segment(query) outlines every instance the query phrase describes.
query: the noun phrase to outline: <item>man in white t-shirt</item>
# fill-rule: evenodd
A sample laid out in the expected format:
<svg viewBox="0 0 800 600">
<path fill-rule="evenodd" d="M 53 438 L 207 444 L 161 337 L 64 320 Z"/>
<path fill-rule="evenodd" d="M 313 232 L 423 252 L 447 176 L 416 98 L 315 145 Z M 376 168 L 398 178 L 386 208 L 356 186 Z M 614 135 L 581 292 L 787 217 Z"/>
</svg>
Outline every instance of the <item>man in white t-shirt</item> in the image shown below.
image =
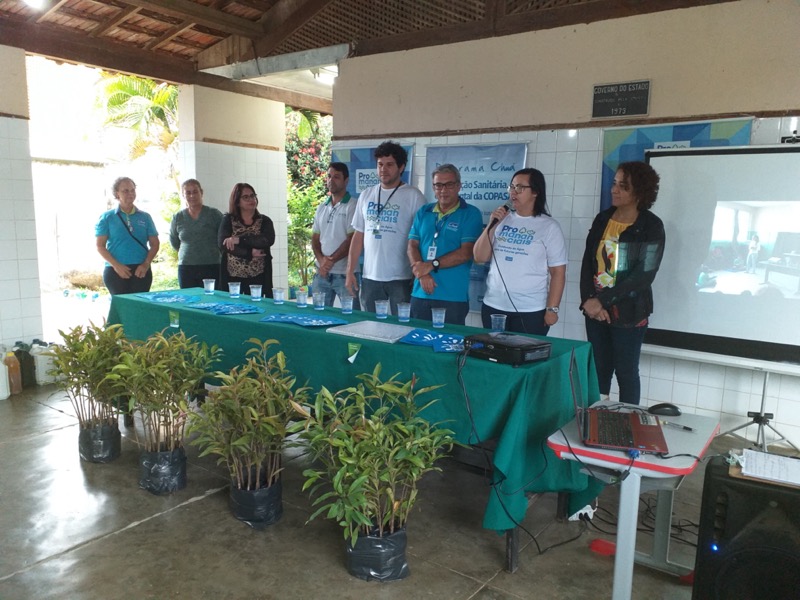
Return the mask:
<svg viewBox="0 0 800 600">
<path fill-rule="evenodd" d="M 403 182 L 401 176 L 407 163 L 407 153 L 400 145 L 393 142 L 384 142 L 377 147 L 374 153 L 377 163 L 377 172 L 380 184 L 365 190 L 360 194 L 352 225 L 354 232 L 349 251 L 346 281 L 346 287 L 355 296 L 360 289 L 355 275 L 362 249 L 364 253 L 361 288 L 361 304 L 364 310 L 375 313 L 375 300 L 389 300 L 392 314 L 397 314 L 396 305 L 401 302 L 409 302 L 414 278 L 406 253 L 408 235 L 415 215 L 419 208 L 426 204 L 426 199 L 418 189 Z"/>
<path fill-rule="evenodd" d="M 311 244 L 315 257 L 317 269 L 312 285 L 314 292 L 325 292 L 325 306 L 332 306 L 337 295 L 341 298 L 346 294 L 345 283 L 348 253 L 353 233 L 352 222 L 357 203 L 347 191 L 349 176 L 349 170 L 346 164 L 339 162 L 332 162 L 328 168 L 326 182 L 330 196 L 317 207 L 313 223 Z M 360 310 L 358 298 L 354 296 L 353 309 Z"/>
</svg>

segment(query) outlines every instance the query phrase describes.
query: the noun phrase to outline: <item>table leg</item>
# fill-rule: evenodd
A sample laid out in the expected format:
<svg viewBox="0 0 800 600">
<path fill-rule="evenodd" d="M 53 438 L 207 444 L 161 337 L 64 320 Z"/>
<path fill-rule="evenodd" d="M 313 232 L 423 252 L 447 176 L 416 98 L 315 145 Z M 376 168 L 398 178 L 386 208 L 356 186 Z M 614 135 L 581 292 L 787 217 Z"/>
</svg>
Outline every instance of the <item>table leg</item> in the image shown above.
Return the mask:
<svg viewBox="0 0 800 600">
<path fill-rule="evenodd" d="M 635 558 L 636 563 L 668 573 L 680 576 L 688 575 L 694 568 L 669 561 L 669 550 L 671 534 L 671 527 L 674 493 L 673 489 L 663 489 L 657 491 L 657 501 L 655 513 L 655 521 L 653 539 L 652 552 L 648 554 L 636 551 Z"/>
<path fill-rule="evenodd" d="M 506 531 L 506 570 L 510 573 L 514 573 L 518 570 L 519 562 L 519 527 L 514 528 Z"/>
<path fill-rule="evenodd" d="M 614 600 L 630 600 L 631 596 L 638 515 L 638 505 L 641 486 L 641 476 L 633 472 L 629 472 L 627 476 L 621 483 L 619 505 L 617 538 L 612 598 Z"/>
</svg>

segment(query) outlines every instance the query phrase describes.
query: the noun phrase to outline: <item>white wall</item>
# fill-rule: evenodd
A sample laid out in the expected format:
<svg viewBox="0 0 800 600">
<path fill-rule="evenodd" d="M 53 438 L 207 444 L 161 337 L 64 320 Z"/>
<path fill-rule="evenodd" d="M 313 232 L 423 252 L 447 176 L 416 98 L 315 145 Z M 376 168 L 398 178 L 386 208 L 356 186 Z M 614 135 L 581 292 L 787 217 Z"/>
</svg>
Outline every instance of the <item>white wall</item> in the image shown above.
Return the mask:
<svg viewBox="0 0 800 600">
<path fill-rule="evenodd" d="M 334 93 L 334 147 L 367 146 L 391 137 L 405 144 L 415 144 L 415 165 L 424 165 L 426 145 L 525 141 L 528 145 L 528 165 L 542 169 L 548 181 L 551 212 L 559 220 L 569 241 L 570 262 L 560 324 L 551 330 L 553 335 L 585 340 L 582 318 L 577 310 L 579 262 L 591 220 L 599 209 L 600 155 L 603 122 L 591 120 L 592 89 L 597 84 L 649 79 L 652 83 L 649 115 L 635 121 L 644 124 L 712 115 L 724 116 L 774 112 L 791 116 L 754 120 L 752 144 L 773 144 L 799 126 L 800 97 L 796 73 L 800 42 L 795 30 L 800 19 L 800 4 L 795 0 L 742 0 L 483 40 L 342 60 Z M 643 402 L 672 401 L 690 412 L 720 416 L 723 431 L 746 421 L 745 412 L 759 409 L 764 376 L 761 372 L 645 354 L 641 362 Z M 788 375 L 772 375 L 767 388 L 767 412 L 775 412 L 777 428 L 800 446 L 800 378 Z M 419 169 L 414 179 L 421 188 L 423 173 Z M 569 125 L 578 127 L 576 136 L 566 129 Z"/>
<path fill-rule="evenodd" d="M 188 86 L 184 85 L 179 87 L 179 135 L 181 141 L 207 141 L 211 140 L 283 150 L 285 140 L 284 103 L 198 86 Z"/>
<path fill-rule="evenodd" d="M 25 63 L 24 51 L 0 46 L 0 90 L 0 200 L 0 343 L 9 346 L 18 340 L 30 341 L 42 337 L 42 324 L 31 162 Z"/>
<path fill-rule="evenodd" d="M 528 149 L 527 165 L 543 171 L 548 187 L 548 203 L 552 216 L 558 220 L 568 241 L 569 255 L 567 282 L 558 323 L 549 332 L 553 337 L 586 340 L 584 321 L 579 309 L 580 299 L 578 284 L 581 260 L 589 227 L 599 208 L 603 130 L 595 126 L 584 129 L 533 131 L 428 137 L 408 137 L 394 138 L 401 144 L 414 146 L 412 183 L 424 191 L 427 146 L 526 142 Z M 723 432 L 747 421 L 746 412 L 759 410 L 765 373 L 747 369 L 644 354 L 640 364 L 642 383 L 642 403 L 672 402 L 682 407 L 686 412 L 720 417 Z M 775 427 L 796 444 L 800 446 L 800 378 L 789 375 L 770 375 L 767 388 L 767 411 L 775 414 Z M 751 144 L 774 144 L 798 126 L 798 117 L 755 119 L 751 139 Z M 363 147 L 380 143 L 384 138 L 369 140 L 335 140 L 333 148 Z M 471 313 L 467 324 L 481 327 L 479 314 Z M 757 428 L 751 427 L 745 433 L 754 440 Z M 615 381 L 612 387 L 612 398 L 619 398 Z M 653 209 L 658 214 L 658 202 Z"/>
<path fill-rule="evenodd" d="M 182 141 L 180 145 L 179 158 L 182 179 L 197 178 L 204 188 L 204 204 L 220 209 L 223 213 L 228 212 L 229 197 L 233 187 L 238 182 L 246 182 L 253 186 L 259 198 L 259 211 L 269 216 L 273 221 L 276 233 L 276 241 L 271 251 L 273 258 L 273 282 L 276 287 L 288 288 L 287 217 L 287 193 L 286 152 L 213 143 L 192 141 Z"/>
<path fill-rule="evenodd" d="M 276 241 L 271 251 L 273 258 L 273 282 L 276 287 L 288 287 L 287 214 L 287 183 L 285 145 L 285 109 L 282 103 L 196 86 L 179 86 L 180 149 L 181 179 L 197 178 L 204 188 L 204 203 L 228 213 L 229 198 L 233 187 L 238 182 L 250 183 L 259 197 L 259 211 L 269 216 L 275 225 Z"/>
<path fill-rule="evenodd" d="M 702 115 L 800 109 L 796 71 L 800 45 L 796 30 L 800 19 L 800 4 L 795 0 L 746 0 L 739 2 L 682 9 L 521 34 L 344 60 L 334 90 L 335 133 L 337 137 L 490 129 L 580 123 L 591 121 L 593 85 L 646 79 L 652 81 L 649 118 L 674 118 Z"/>
</svg>

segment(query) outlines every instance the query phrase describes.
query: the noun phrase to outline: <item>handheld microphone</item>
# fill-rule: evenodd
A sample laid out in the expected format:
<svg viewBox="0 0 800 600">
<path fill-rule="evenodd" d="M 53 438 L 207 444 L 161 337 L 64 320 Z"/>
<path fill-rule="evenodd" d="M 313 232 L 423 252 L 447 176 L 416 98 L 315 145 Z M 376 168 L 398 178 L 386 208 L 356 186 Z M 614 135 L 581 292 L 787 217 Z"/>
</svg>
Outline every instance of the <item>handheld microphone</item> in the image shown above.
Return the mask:
<svg viewBox="0 0 800 600">
<path fill-rule="evenodd" d="M 495 217 L 491 221 L 488 227 L 489 231 L 490 230 L 495 226 L 496 226 L 499 221 L 499 219 Z M 511 207 L 510 208 L 509 204 L 504 204 L 502 208 L 504 208 L 507 214 L 509 212 Z"/>
</svg>

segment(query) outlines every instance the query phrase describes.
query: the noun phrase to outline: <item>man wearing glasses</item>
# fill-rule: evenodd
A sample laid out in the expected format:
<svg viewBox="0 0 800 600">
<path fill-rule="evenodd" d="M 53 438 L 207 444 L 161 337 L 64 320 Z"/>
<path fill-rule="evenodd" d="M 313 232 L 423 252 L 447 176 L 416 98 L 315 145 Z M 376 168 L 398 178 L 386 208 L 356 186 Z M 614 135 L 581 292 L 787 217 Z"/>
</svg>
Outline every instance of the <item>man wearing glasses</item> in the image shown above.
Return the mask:
<svg viewBox="0 0 800 600">
<path fill-rule="evenodd" d="M 418 189 L 403 182 L 401 177 L 407 163 L 407 153 L 399 144 L 388 141 L 379 145 L 374 152 L 377 165 L 378 185 L 366 189 L 360 194 L 352 225 L 355 230 L 350 248 L 346 281 L 346 286 L 353 296 L 357 295 L 359 288 L 355 273 L 362 250 L 364 255 L 361 289 L 361 303 L 364 310 L 375 313 L 375 300 L 389 300 L 392 314 L 397 314 L 397 303 L 409 302 L 413 276 L 405 255 L 408 233 L 417 210 L 426 203 L 425 197 Z"/>
<path fill-rule="evenodd" d="M 432 321 L 431 308 L 445 308 L 445 322 L 464 325 L 469 309 L 469 286 L 474 244 L 482 232 L 482 216 L 479 209 L 466 203 L 459 195 L 461 184 L 460 172 L 453 164 L 443 164 L 434 170 L 432 176 L 434 193 L 437 201 L 426 205 L 417 212 L 408 237 L 407 253 L 415 279 L 411 300 L 411 317 Z"/>
<path fill-rule="evenodd" d="M 312 249 L 315 255 L 317 270 L 312 283 L 313 291 L 318 292 L 325 292 L 325 306 L 333 306 L 336 295 L 340 299 L 349 294 L 345 287 L 348 254 L 354 230 L 351 225 L 357 202 L 352 200 L 347 188 L 349 180 L 349 170 L 346 164 L 339 162 L 332 162 L 327 170 L 326 185 L 330 196 L 317 207 L 312 227 Z M 358 296 L 353 298 L 353 309 L 360 310 Z"/>
</svg>

